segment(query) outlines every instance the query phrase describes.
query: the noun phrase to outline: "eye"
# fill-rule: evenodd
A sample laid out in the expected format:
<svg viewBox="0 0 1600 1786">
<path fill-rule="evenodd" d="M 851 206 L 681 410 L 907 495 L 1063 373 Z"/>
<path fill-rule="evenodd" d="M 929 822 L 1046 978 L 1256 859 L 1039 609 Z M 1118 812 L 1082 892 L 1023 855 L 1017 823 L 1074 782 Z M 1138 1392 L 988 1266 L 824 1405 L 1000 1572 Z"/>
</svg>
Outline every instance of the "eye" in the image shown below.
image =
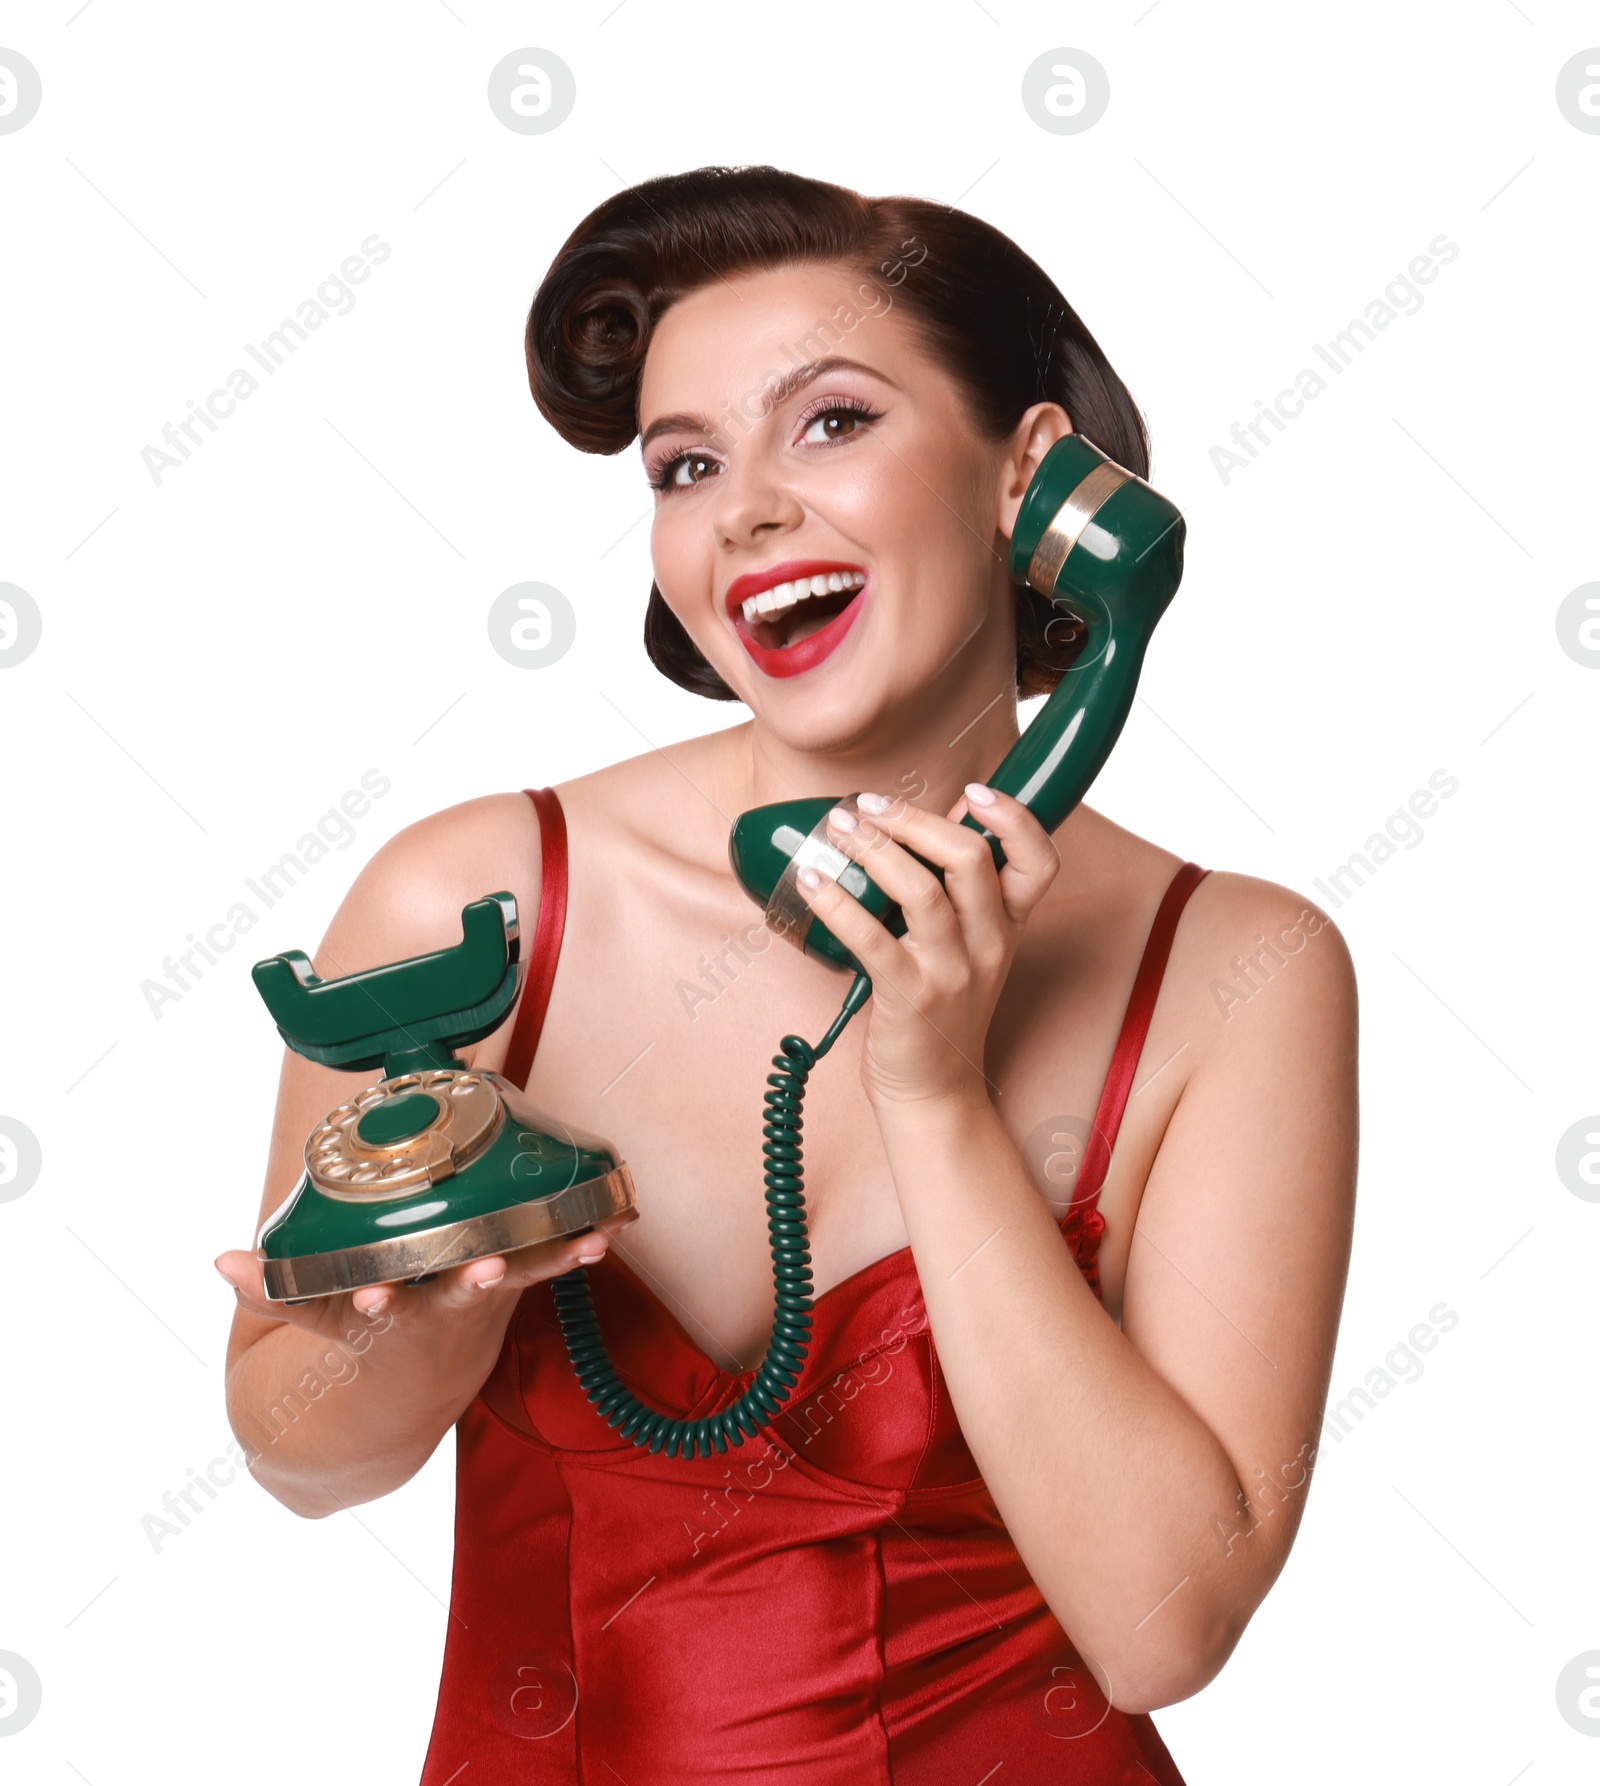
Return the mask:
<svg viewBox="0 0 1600 1786">
<path fill-rule="evenodd" d="M 826 430 L 821 438 L 812 440 L 811 444 L 830 444 L 853 437 L 863 426 L 882 418 L 880 413 L 858 399 L 847 398 L 831 400 L 802 419 L 803 438 L 810 437 L 812 430 L 820 424 Z M 847 431 L 832 432 L 827 425 L 841 421 L 850 423 Z"/>
<path fill-rule="evenodd" d="M 719 468 L 719 462 L 704 453 L 688 452 L 673 456 L 655 467 L 648 479 L 651 488 L 660 491 L 693 487 L 705 479 L 696 473 L 715 467 Z M 686 471 L 691 475 L 679 476 L 680 470 Z"/>
<path fill-rule="evenodd" d="M 800 418 L 801 439 L 812 445 L 830 446 L 850 440 L 867 425 L 880 419 L 883 414 L 858 398 L 844 397 L 826 400 L 814 406 Z M 664 494 L 695 487 L 722 471 L 721 462 L 705 452 L 692 450 L 665 459 L 647 472 L 649 487 Z M 812 431 L 820 426 L 821 437 L 811 439 Z"/>
</svg>

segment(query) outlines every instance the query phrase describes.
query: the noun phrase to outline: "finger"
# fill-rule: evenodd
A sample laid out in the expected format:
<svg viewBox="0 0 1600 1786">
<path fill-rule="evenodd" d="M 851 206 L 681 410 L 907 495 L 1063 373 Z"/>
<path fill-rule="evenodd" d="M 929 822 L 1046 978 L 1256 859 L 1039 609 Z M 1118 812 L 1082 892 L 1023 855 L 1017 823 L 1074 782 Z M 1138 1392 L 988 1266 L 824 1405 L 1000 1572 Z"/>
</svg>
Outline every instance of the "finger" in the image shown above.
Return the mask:
<svg viewBox="0 0 1600 1786">
<path fill-rule="evenodd" d="M 881 801 L 884 809 L 873 820 L 909 849 L 937 864 L 944 874 L 944 893 L 966 946 L 975 957 L 985 952 L 985 940 L 997 947 L 1004 947 L 1003 926 L 1009 917 L 988 843 L 975 829 L 912 805 L 909 801 L 869 793 L 857 795 L 857 803 L 870 811 Z"/>
<path fill-rule="evenodd" d="M 217 1270 L 234 1290 L 238 1309 L 259 1319 L 287 1323 L 310 1329 L 325 1325 L 330 1298 L 318 1298 L 295 1304 L 274 1300 L 266 1295 L 263 1263 L 251 1252 L 230 1249 L 214 1261 Z"/>
<path fill-rule="evenodd" d="M 875 818 L 860 817 L 841 805 L 828 813 L 828 837 L 833 846 L 859 863 L 881 889 L 900 906 L 906 919 L 908 940 L 922 950 L 946 950 L 962 947 L 961 928 L 938 876 L 904 849 Z"/>
<path fill-rule="evenodd" d="M 374 1315 L 402 1307 L 416 1300 L 420 1287 L 410 1287 L 397 1281 L 363 1286 L 351 1293 L 351 1306 L 359 1314 Z"/>
<path fill-rule="evenodd" d="M 262 1267 L 252 1254 L 239 1250 L 229 1250 L 214 1259 L 214 1267 L 234 1291 L 239 1305 L 246 1312 L 266 1318 L 283 1319 L 282 1313 L 265 1297 Z"/>
<path fill-rule="evenodd" d="M 447 1276 L 453 1280 L 441 1294 L 453 1303 L 478 1302 L 486 1292 L 502 1289 L 519 1291 L 542 1281 L 600 1261 L 608 1252 L 612 1236 L 598 1228 L 513 1249 L 506 1253 L 469 1262 Z"/>
<path fill-rule="evenodd" d="M 997 878 L 1007 914 L 1019 922 L 1025 920 L 1051 885 L 1060 867 L 1060 854 L 1050 834 L 1026 806 L 1012 796 L 975 782 L 967 784 L 963 798 L 973 819 L 998 837 L 1006 860 Z M 970 832 L 971 827 L 962 824 L 959 829 Z M 988 845 L 980 838 L 986 856 Z"/>
<path fill-rule="evenodd" d="M 488 1255 L 442 1272 L 421 1290 L 427 1308 L 448 1315 L 473 1307 L 484 1307 L 490 1299 L 490 1294 L 506 1282 L 509 1274 L 507 1255 Z"/>
<path fill-rule="evenodd" d="M 214 1261 L 214 1267 L 229 1285 L 242 1295 L 252 1293 L 260 1281 L 260 1269 L 251 1254 L 235 1249 L 219 1254 Z"/>
<path fill-rule="evenodd" d="M 854 956 L 870 976 L 875 989 L 891 988 L 909 996 L 908 958 L 898 942 L 881 923 L 831 877 L 808 867 L 798 870 L 797 887 L 817 917 Z"/>
</svg>

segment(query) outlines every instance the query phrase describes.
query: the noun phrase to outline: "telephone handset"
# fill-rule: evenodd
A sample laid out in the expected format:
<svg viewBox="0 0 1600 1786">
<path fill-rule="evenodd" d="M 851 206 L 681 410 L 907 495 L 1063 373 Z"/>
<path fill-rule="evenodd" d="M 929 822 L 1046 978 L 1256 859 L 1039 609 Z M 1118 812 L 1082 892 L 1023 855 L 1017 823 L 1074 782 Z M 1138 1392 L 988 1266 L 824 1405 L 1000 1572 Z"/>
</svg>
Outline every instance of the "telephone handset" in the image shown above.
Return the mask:
<svg viewBox="0 0 1600 1786">
<path fill-rule="evenodd" d="M 462 945 L 332 982 L 318 982 L 298 951 L 256 964 L 254 979 L 289 1045 L 312 1058 L 354 1070 L 383 1066 L 386 1078 L 329 1114 L 307 1143 L 307 1180 L 263 1226 L 258 1241 L 269 1297 L 294 1301 L 381 1281 L 416 1281 L 441 1268 L 636 1213 L 630 1174 L 604 1140 L 563 1126 L 497 1073 L 469 1071 L 449 1052 L 495 1029 L 517 998 L 517 915 L 512 895 L 499 892 L 464 908 Z M 855 973 L 842 1007 L 818 1044 L 785 1035 L 767 1076 L 764 1173 L 775 1299 L 773 1338 L 747 1389 L 719 1413 L 691 1422 L 643 1404 L 615 1373 L 601 1336 L 583 1267 L 551 1280 L 556 1311 L 576 1375 L 598 1413 L 626 1441 L 671 1456 L 707 1457 L 741 1445 L 779 1414 L 803 1369 L 813 1311 L 799 1131 L 806 1078 L 871 993 L 869 976 L 798 895 L 795 877 L 803 865 L 832 876 L 895 934 L 904 934 L 904 917 L 861 867 L 826 840 L 826 813 L 849 797 L 779 801 L 740 815 L 729 838 L 732 868 L 778 933 L 812 957 Z M 1082 798 L 1113 748 L 1130 710 L 1149 638 L 1181 582 L 1185 523 L 1173 503 L 1075 433 L 1056 442 L 1041 461 L 1019 510 L 1010 547 L 1010 572 L 1085 625 L 1084 647 L 988 783 L 1022 801 L 1049 831 L 1057 828 Z M 998 866 L 1005 858 L 998 838 L 970 814 L 962 821 L 985 835 Z"/>
</svg>

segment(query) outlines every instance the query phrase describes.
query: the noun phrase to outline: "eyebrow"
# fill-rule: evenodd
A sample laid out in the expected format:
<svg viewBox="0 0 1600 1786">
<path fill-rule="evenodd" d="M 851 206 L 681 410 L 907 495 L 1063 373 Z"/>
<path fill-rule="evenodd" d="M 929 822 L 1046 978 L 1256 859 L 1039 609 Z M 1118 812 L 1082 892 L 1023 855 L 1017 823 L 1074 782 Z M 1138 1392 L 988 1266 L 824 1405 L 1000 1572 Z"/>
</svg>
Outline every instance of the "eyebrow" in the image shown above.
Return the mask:
<svg viewBox="0 0 1600 1786">
<path fill-rule="evenodd" d="M 865 373 L 898 389 L 893 380 L 877 369 L 844 356 L 829 356 L 794 368 L 784 375 L 770 397 L 769 411 L 778 407 L 803 386 L 829 373 L 840 370 L 851 370 Z M 700 414 L 689 412 L 678 412 L 657 419 L 639 436 L 641 452 L 656 436 L 675 431 L 716 433 L 716 426 Z"/>
</svg>

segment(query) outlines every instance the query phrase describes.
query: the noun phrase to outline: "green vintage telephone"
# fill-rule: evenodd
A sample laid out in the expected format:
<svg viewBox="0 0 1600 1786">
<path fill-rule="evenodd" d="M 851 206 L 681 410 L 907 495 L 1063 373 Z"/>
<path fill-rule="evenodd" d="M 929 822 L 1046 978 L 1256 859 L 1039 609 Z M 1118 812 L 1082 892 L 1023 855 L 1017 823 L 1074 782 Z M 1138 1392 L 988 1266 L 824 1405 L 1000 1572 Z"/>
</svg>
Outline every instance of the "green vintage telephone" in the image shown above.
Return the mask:
<svg viewBox="0 0 1600 1786">
<path fill-rule="evenodd" d="M 255 964 L 252 979 L 290 1048 L 315 1061 L 354 1072 L 382 1068 L 384 1078 L 328 1113 L 306 1142 L 304 1181 L 264 1223 L 256 1239 L 267 1295 L 294 1303 L 382 1282 L 423 1280 L 453 1265 L 588 1228 L 634 1209 L 631 1177 L 601 1138 L 572 1129 L 531 1104 L 522 1090 L 493 1072 L 469 1070 L 452 1051 L 492 1032 L 512 1009 L 519 990 L 519 929 L 514 898 L 503 892 L 476 901 L 462 910 L 463 942 L 449 949 L 329 981 L 317 979 L 305 954 L 293 950 Z"/>
<path fill-rule="evenodd" d="M 631 1176 L 603 1139 L 564 1126 L 496 1073 L 467 1070 L 450 1051 L 490 1033 L 517 999 L 517 917 L 512 895 L 498 892 L 463 910 L 463 942 L 453 949 L 321 983 L 298 951 L 256 964 L 253 977 L 286 1042 L 308 1057 L 355 1071 L 382 1066 L 386 1078 L 329 1114 L 306 1144 L 307 1179 L 263 1225 L 257 1240 L 269 1297 L 292 1302 L 381 1281 L 419 1281 L 442 1268 L 635 1213 Z M 806 1077 L 871 994 L 869 976 L 798 895 L 796 873 L 807 864 L 832 877 L 898 936 L 905 919 L 859 865 L 827 841 L 826 813 L 854 796 L 780 801 L 740 815 L 730 835 L 731 866 L 774 930 L 809 955 L 855 975 L 838 1014 L 818 1044 L 785 1035 L 767 1078 L 764 1177 L 774 1271 L 775 1323 L 768 1351 L 747 1389 L 723 1411 L 695 1422 L 670 1417 L 639 1402 L 610 1365 L 582 1267 L 551 1280 L 555 1306 L 575 1372 L 596 1410 L 619 1435 L 656 1453 L 705 1457 L 743 1444 L 782 1409 L 806 1359 L 813 1310 L 799 1132 Z M 1088 632 L 1081 651 L 988 784 L 1018 798 L 1053 832 L 1083 797 L 1121 734 L 1152 632 L 1181 581 L 1185 524 L 1175 505 L 1075 433 L 1046 453 L 1021 503 L 1010 546 L 1010 573 L 1076 617 Z M 961 821 L 985 835 L 997 865 L 1005 861 L 999 839 L 970 814 Z"/>
</svg>

